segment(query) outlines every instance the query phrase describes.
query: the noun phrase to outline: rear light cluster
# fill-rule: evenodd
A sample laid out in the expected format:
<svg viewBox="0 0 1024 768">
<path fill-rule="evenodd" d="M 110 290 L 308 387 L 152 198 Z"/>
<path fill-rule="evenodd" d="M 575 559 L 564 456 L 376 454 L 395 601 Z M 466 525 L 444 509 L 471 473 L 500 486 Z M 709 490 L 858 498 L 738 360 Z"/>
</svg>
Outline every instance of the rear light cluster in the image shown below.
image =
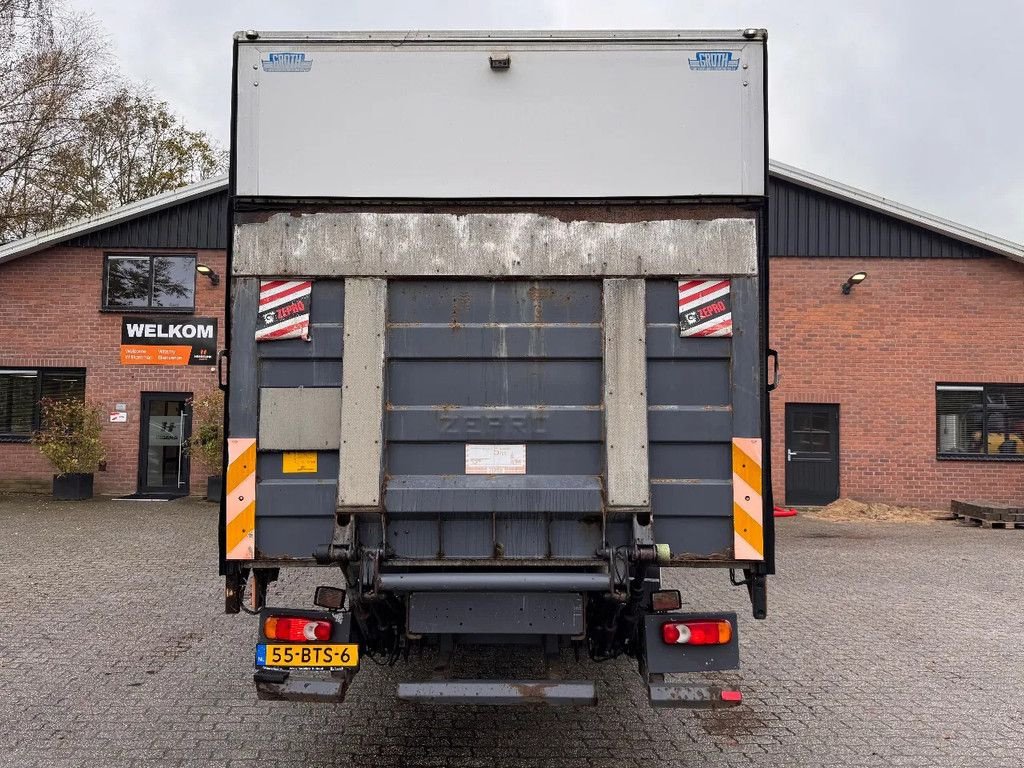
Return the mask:
<svg viewBox="0 0 1024 768">
<path fill-rule="evenodd" d="M 299 617 L 269 616 L 264 623 L 264 633 L 268 639 L 295 642 L 305 642 L 326 641 L 330 639 L 332 630 L 331 622 L 324 620 L 315 620 Z"/>
<path fill-rule="evenodd" d="M 719 645 L 728 644 L 732 638 L 732 624 L 727 620 L 690 620 L 686 621 L 670 621 L 663 624 L 661 628 L 663 643 L 668 644 L 711 645 Z"/>
</svg>

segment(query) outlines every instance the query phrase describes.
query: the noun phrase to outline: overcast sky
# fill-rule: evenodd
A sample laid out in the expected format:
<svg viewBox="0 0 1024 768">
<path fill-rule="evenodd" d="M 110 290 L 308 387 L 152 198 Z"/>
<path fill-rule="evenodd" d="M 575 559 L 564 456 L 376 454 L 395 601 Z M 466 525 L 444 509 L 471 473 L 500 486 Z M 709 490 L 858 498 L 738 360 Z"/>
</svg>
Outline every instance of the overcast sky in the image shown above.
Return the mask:
<svg viewBox="0 0 1024 768">
<path fill-rule="evenodd" d="M 727 28 L 766 27 L 769 31 L 769 100 L 771 157 L 1018 242 L 1024 242 L 1024 103 L 1019 34 L 1024 27 L 1023 0 L 668 0 L 134 0 L 71 0 L 73 7 L 93 13 L 105 28 L 126 76 L 147 82 L 193 126 L 206 130 L 227 146 L 232 32 L 244 29 L 466 29 Z"/>
</svg>

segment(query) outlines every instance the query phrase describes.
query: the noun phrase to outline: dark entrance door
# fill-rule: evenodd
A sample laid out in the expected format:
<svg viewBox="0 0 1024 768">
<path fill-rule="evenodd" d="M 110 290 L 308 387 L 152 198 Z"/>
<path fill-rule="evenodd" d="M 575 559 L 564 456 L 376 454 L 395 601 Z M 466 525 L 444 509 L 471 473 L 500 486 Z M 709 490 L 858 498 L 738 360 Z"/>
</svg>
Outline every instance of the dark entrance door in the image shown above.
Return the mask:
<svg viewBox="0 0 1024 768">
<path fill-rule="evenodd" d="M 138 492 L 145 495 L 164 496 L 179 496 L 189 494 L 189 472 L 188 455 L 185 447 L 190 434 L 190 413 L 186 403 L 192 393 L 142 393 Z"/>
<path fill-rule="evenodd" d="M 796 505 L 809 505 L 828 504 L 839 497 L 839 417 L 838 404 L 802 404 L 786 403 L 786 503 Z"/>
</svg>

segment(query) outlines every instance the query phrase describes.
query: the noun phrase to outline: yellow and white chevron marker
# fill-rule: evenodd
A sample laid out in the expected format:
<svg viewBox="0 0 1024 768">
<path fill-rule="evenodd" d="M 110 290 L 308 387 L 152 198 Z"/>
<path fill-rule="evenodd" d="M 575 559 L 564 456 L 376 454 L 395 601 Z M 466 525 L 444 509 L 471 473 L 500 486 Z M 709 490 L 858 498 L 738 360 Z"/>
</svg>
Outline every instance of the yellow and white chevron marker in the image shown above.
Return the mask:
<svg viewBox="0 0 1024 768">
<path fill-rule="evenodd" d="M 257 451 L 255 438 L 228 438 L 228 464 L 225 481 L 226 507 L 226 559 L 233 560 L 253 559 L 255 547 L 255 520 L 256 464 Z"/>
<path fill-rule="evenodd" d="M 764 553 L 762 482 L 762 442 L 760 438 L 742 438 L 734 437 L 732 443 L 734 538 L 734 558 L 738 560 L 764 560 Z"/>
</svg>

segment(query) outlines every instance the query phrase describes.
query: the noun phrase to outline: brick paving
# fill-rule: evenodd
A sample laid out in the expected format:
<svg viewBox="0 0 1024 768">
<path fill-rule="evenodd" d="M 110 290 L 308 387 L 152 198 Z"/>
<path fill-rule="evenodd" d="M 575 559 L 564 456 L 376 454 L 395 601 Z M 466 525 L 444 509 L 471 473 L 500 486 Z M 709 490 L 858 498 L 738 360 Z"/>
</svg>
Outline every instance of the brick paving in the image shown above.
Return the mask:
<svg viewBox="0 0 1024 768">
<path fill-rule="evenodd" d="M 739 609 L 743 668 L 717 678 L 743 689 L 745 705 L 723 712 L 651 711 L 630 660 L 578 667 L 566 656 L 564 676 L 596 678 L 601 702 L 594 708 L 441 707 L 401 702 L 394 697 L 396 681 L 416 675 L 418 667 L 385 669 L 365 664 L 342 706 L 257 701 L 250 683 L 255 619 L 222 615 L 222 585 L 216 574 L 214 507 L 195 501 L 160 503 L 95 501 L 73 505 L 11 494 L 0 499 L 0 766 L 33 766 L 509 766 L 568 768 L 596 766 L 1020 766 L 1024 760 L 1024 730 L 1019 712 L 1024 691 L 1024 626 L 1020 577 L 1024 531 L 967 529 L 950 522 L 912 525 L 832 523 L 801 518 L 780 521 L 780 575 L 770 580 L 770 620 L 750 620 L 745 594 L 718 572 L 690 571 L 674 576 L 692 607 Z M 313 573 L 287 574 L 271 595 L 310 597 Z M 511 662 L 502 653 L 480 661 L 463 661 L 463 673 L 475 664 L 498 668 Z"/>
</svg>

